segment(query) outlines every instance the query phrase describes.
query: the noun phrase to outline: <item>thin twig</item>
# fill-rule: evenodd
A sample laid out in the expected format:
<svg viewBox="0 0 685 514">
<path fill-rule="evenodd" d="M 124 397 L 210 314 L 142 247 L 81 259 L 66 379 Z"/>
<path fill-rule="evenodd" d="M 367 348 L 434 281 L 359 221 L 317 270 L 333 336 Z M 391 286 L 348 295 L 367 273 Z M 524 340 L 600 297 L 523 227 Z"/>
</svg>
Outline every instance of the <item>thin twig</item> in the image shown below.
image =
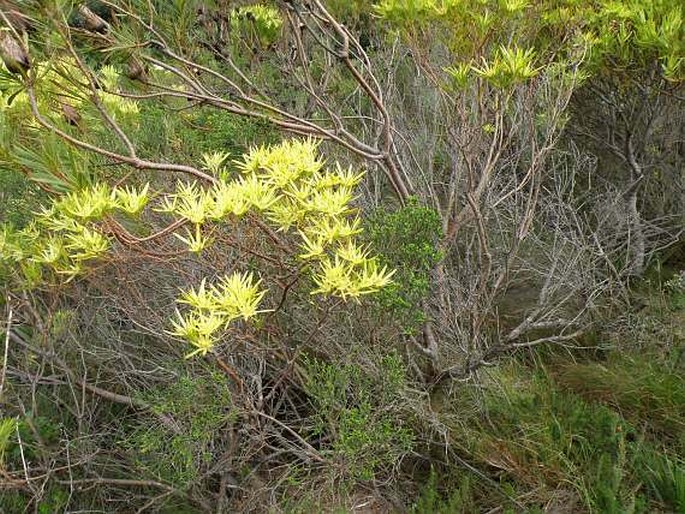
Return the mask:
<svg viewBox="0 0 685 514">
<path fill-rule="evenodd" d="M 13 311 L 10 303 L 10 299 L 11 298 L 7 297 L 7 302 L 9 309 L 6 329 L 5 340 L 3 363 L 1 372 L 0 377 L 0 403 L 2 403 L 3 394 L 8 361 L 8 355 L 10 335 L 11 327 L 12 323 Z"/>
</svg>

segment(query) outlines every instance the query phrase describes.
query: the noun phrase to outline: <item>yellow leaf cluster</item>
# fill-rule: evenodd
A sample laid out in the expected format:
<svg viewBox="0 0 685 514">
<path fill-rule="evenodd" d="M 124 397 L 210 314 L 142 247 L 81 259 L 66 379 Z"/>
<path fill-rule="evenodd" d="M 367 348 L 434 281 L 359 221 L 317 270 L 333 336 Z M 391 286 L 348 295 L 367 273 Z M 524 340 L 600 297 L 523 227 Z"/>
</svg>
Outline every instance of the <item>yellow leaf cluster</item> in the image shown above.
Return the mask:
<svg viewBox="0 0 685 514">
<path fill-rule="evenodd" d="M 54 200 L 49 207 L 45 207 L 37 215 L 33 223 L 23 230 L 15 232 L 11 238 L 8 227 L 3 228 L 3 237 L 0 241 L 3 250 L 2 260 L 11 259 L 20 266 L 29 282 L 36 282 L 40 280 L 43 268 L 47 268 L 69 280 L 84 272 L 85 263 L 102 257 L 109 249 L 111 245 L 109 238 L 100 231 L 97 224 L 103 217 L 117 210 L 134 216 L 141 212 L 149 200 L 149 183 L 139 189 L 129 186 L 111 189 L 104 184 L 98 184 L 68 194 Z"/>
<path fill-rule="evenodd" d="M 186 356 L 188 358 L 198 354 L 204 355 L 213 349 L 222 331 L 228 327 L 231 322 L 237 319 L 249 320 L 260 312 L 258 307 L 266 292 L 259 289 L 260 281 L 255 281 L 252 273 L 235 273 L 222 279 L 217 284 L 207 287 L 204 279 L 197 289 L 184 290 L 177 302 L 189 305 L 191 309 L 184 314 L 177 311 L 177 320 L 172 322 L 174 329 L 173 334 L 185 339 L 196 349 Z"/>
<path fill-rule="evenodd" d="M 210 242 L 199 228 L 205 223 L 230 219 L 238 220 L 250 211 L 263 217 L 279 231 L 299 238 L 299 258 L 308 262 L 315 286 L 312 293 L 355 299 L 377 291 L 389 283 L 394 272 L 380 266 L 369 250 L 354 240 L 361 231 L 361 223 L 353 207 L 354 191 L 364 174 L 340 168 L 325 169 L 326 163 L 318 154 L 319 143 L 311 139 L 301 140 L 293 139 L 274 146 L 255 147 L 234 164 L 239 173 L 232 178 L 223 165 L 229 155 L 221 152 L 204 155 L 204 168 L 221 177 L 213 187 L 204 189 L 195 184 L 179 184 L 176 192 L 163 198 L 160 210 L 173 214 L 194 224 L 195 232 L 188 230 L 187 237 L 176 235 L 192 251 L 201 252 Z M 204 281 L 194 290 L 185 291 L 177 301 L 192 307 L 186 315 L 178 314 L 174 334 L 187 339 L 196 349 L 189 355 L 205 354 L 211 350 L 219 334 L 234 319 L 241 318 L 246 320 L 254 316 L 266 291 L 260 291 L 250 275 L 236 275 L 222 279 L 218 285 L 207 287 Z"/>
<path fill-rule="evenodd" d="M 84 115 L 92 102 L 93 92 L 89 84 L 90 80 L 74 60 L 65 57 L 48 61 L 39 61 L 32 64 L 36 78 L 34 86 L 38 108 L 42 113 L 53 117 L 55 121 L 63 118 L 65 109 L 72 109 L 80 116 Z M 108 65 L 101 68 L 94 78 L 98 84 L 97 96 L 102 106 L 113 119 L 136 116 L 140 111 L 136 101 L 117 95 L 120 70 Z M 0 110 L 4 110 L 22 117 L 22 121 L 29 126 L 40 128 L 32 116 L 25 116 L 29 109 L 29 99 L 21 84 L 17 83 L 0 88 Z"/>
<path fill-rule="evenodd" d="M 355 188 L 363 178 L 362 173 L 340 168 L 324 169 L 326 164 L 319 154 L 317 141 L 308 139 L 287 141 L 275 146 L 254 148 L 235 164 L 239 171 L 231 177 L 225 164 L 228 154 L 221 152 L 204 155 L 204 168 L 221 177 L 210 187 L 202 187 L 196 183 L 178 183 L 174 193 L 161 197 L 156 208 L 189 223 L 185 235 L 174 234 L 191 252 L 200 253 L 212 242 L 203 226 L 209 223 L 238 220 L 250 212 L 269 222 L 286 237 L 292 237 L 299 248 L 296 257 L 306 262 L 314 283 L 312 294 L 334 295 L 344 299 L 355 299 L 377 291 L 389 283 L 394 272 L 380 265 L 369 249 L 360 244 L 356 238 L 361 231 L 361 222 L 353 205 Z M 151 200 L 150 184 L 137 188 L 129 186 L 109 187 L 103 183 L 68 193 L 57 199 L 37 217 L 31 228 L 18 235 L 3 232 L 0 242 L 4 260 L 23 263 L 39 279 L 41 270 L 46 267 L 69 280 L 83 272 L 87 261 L 98 259 L 110 249 L 111 241 L 100 229 L 98 222 L 117 211 L 130 216 L 139 216 Z M 222 332 L 236 319 L 248 320 L 257 315 L 265 293 L 251 274 L 235 273 L 210 286 L 203 280 L 198 288 L 183 291 L 177 302 L 188 306 L 185 313 L 177 312 L 173 334 L 186 339 L 195 349 L 190 355 L 205 354 L 211 350 Z"/>
</svg>

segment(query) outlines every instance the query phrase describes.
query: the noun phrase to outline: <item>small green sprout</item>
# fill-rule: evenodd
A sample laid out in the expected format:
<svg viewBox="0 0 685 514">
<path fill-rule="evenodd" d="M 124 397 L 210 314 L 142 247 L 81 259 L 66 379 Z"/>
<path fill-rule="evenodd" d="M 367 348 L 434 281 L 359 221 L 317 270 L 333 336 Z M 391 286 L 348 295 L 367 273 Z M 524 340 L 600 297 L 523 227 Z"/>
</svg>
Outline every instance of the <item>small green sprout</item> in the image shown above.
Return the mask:
<svg viewBox="0 0 685 514">
<path fill-rule="evenodd" d="M 535 68 L 533 64 L 535 60 L 536 54 L 535 50 L 531 48 L 523 50 L 517 47 L 511 48 L 500 46 L 493 60 L 489 62 L 483 59 L 483 66 L 480 68 L 474 66 L 472 69 L 476 74 L 498 88 L 507 88 L 520 83 L 528 81 L 537 75 L 541 68 Z"/>
<path fill-rule="evenodd" d="M 500 4 L 504 10 L 510 13 L 515 13 L 521 11 L 530 7 L 530 4 L 528 0 L 500 0 Z"/>
<path fill-rule="evenodd" d="M 146 183 L 141 190 L 137 190 L 134 188 L 127 186 L 123 189 L 117 187 L 112 193 L 114 198 L 115 206 L 126 213 L 133 215 L 138 215 L 146 206 L 149 200 L 148 192 L 149 190 L 149 183 Z"/>
<path fill-rule="evenodd" d="M 204 153 L 202 156 L 203 164 L 203 168 L 208 171 L 217 175 L 221 173 L 223 164 L 230 156 L 230 152 L 217 151 L 212 153 Z"/>
<path fill-rule="evenodd" d="M 472 65 L 469 63 L 458 63 L 457 65 L 445 68 L 444 70 L 452 79 L 457 89 L 464 89 L 468 84 L 469 79 L 471 75 L 472 69 Z"/>
<path fill-rule="evenodd" d="M 209 238 L 205 237 L 201 230 L 201 224 L 197 223 L 195 225 L 195 231 L 193 232 L 186 228 L 186 238 L 178 234 L 173 235 L 182 242 L 187 245 L 189 251 L 193 253 L 199 254 L 211 244 L 212 240 Z"/>
</svg>

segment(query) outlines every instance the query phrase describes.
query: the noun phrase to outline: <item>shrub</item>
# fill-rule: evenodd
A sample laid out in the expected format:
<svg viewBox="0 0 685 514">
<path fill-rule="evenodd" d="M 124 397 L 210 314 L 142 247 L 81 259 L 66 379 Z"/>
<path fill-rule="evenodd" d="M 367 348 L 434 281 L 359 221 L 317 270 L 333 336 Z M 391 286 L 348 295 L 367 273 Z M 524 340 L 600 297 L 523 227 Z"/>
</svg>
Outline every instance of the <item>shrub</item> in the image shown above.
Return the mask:
<svg viewBox="0 0 685 514">
<path fill-rule="evenodd" d="M 441 221 L 438 213 L 433 209 L 422 206 L 416 198 L 411 198 L 407 205 L 395 211 L 380 210 L 372 215 L 367 223 L 367 238 L 379 254 L 381 261 L 391 268 L 397 270 L 394 282 L 376 295 L 374 302 L 382 315 L 399 321 L 402 331 L 413 335 L 427 318 L 421 304 L 430 295 L 431 273 L 441 258 L 441 253 L 437 246 L 442 234 Z"/>
<path fill-rule="evenodd" d="M 206 375 L 181 375 L 176 382 L 148 391 L 141 395 L 141 399 L 151 405 L 154 413 L 174 421 L 172 426 L 143 423 L 132 431 L 120 444 L 133 454 L 138 466 L 148 474 L 179 485 L 185 485 L 197 479 L 201 470 L 206 468 L 218 456 L 213 454 L 215 440 L 228 430 L 231 424 L 236 418 L 226 377 L 218 372 Z"/>
<path fill-rule="evenodd" d="M 311 399 L 314 409 L 313 429 L 312 434 L 326 442 L 326 453 L 330 453 L 337 462 L 344 477 L 360 480 L 371 480 L 398 465 L 402 458 L 412 449 L 414 436 L 409 425 L 411 418 L 403 414 L 403 395 L 406 384 L 404 365 L 399 355 L 391 354 L 382 359 L 374 374 L 357 364 L 345 364 L 329 363 L 313 358 L 304 359 L 307 376 L 305 388 Z"/>
</svg>

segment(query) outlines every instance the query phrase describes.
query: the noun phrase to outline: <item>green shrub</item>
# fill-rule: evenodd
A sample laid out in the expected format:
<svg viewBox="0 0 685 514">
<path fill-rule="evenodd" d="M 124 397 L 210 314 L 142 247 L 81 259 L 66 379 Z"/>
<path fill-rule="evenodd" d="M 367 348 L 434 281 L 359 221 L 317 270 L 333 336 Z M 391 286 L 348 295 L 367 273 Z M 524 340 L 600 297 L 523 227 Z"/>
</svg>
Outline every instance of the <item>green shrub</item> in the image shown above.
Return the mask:
<svg viewBox="0 0 685 514">
<path fill-rule="evenodd" d="M 121 444 L 134 454 L 134 459 L 140 467 L 150 474 L 180 485 L 187 484 L 198 477 L 201 469 L 206 466 L 217 456 L 212 454 L 212 443 L 219 435 L 221 429 L 234 420 L 231 398 L 225 376 L 218 373 L 213 373 L 208 376 L 183 375 L 175 383 L 160 387 L 141 395 L 141 399 L 150 404 L 157 415 L 166 416 L 173 421 L 176 429 L 159 424 L 157 417 L 152 424 L 144 423 L 135 428 Z"/>
<path fill-rule="evenodd" d="M 413 434 L 408 424 L 411 420 L 406 415 L 402 415 L 402 394 L 406 386 L 404 366 L 399 356 L 393 353 L 382 359 L 375 374 L 363 369 L 360 365 L 329 363 L 313 358 L 304 359 L 307 376 L 306 390 L 315 408 L 313 435 L 329 442 L 326 449 L 340 465 L 342 472 L 346 477 L 361 480 L 369 480 L 398 463 L 405 454 L 411 450 L 413 442 Z"/>
<path fill-rule="evenodd" d="M 420 205 L 416 198 L 412 198 L 405 206 L 393 212 L 381 210 L 372 215 L 368 223 L 367 237 L 383 262 L 391 268 L 397 270 L 393 284 L 378 293 L 374 300 L 379 311 L 390 318 L 400 320 L 402 330 L 409 334 L 415 333 L 425 320 L 426 316 L 421 305 L 430 293 L 431 272 L 441 258 L 441 253 L 437 247 L 442 231 L 440 217 L 435 210 Z"/>
<path fill-rule="evenodd" d="M 473 478 L 467 474 L 460 478 L 457 486 L 444 493 L 440 491 L 438 483 L 439 482 L 437 472 L 432 468 L 428 481 L 423 487 L 417 500 L 412 506 L 412 513 L 417 514 L 450 514 L 474 512 L 478 511 L 475 501 L 475 497 L 473 483 Z"/>
</svg>

